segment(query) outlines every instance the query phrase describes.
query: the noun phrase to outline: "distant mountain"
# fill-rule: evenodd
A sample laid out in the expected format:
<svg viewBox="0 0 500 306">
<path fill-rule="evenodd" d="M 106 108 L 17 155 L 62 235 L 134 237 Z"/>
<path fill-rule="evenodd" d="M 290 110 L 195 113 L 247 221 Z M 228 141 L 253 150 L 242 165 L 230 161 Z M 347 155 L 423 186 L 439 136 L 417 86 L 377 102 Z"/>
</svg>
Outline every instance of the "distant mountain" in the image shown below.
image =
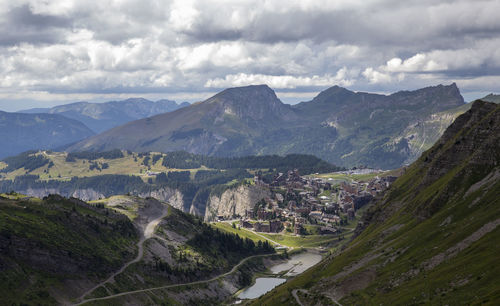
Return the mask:
<svg viewBox="0 0 500 306">
<path fill-rule="evenodd" d="M 233 156 L 271 154 L 308 153 L 342 166 L 366 165 L 371 167 L 394 168 L 411 161 L 437 140 L 440 134 L 426 130 L 425 146 L 412 145 L 404 134 L 405 130 L 436 113 L 462 106 L 464 102 L 456 84 L 446 86 L 441 85 L 413 91 L 403 91 L 388 96 L 354 92 L 335 86 L 324 91 L 311 101 L 292 106 L 282 103 L 268 86 L 260 85 L 226 89 L 207 100 L 176 111 L 128 123 L 81 142 L 68 149 L 74 151 L 88 150 L 101 151 L 117 148 L 135 151 L 171 151 L 182 150 L 205 155 Z"/>
<path fill-rule="evenodd" d="M 367 210 L 356 231 L 357 237 L 346 245 L 339 253 L 328 257 L 318 265 L 260 298 L 256 304 L 263 305 L 289 304 L 300 299 L 301 304 L 308 305 L 325 304 L 360 305 L 370 304 L 377 305 L 407 305 L 426 304 L 437 305 L 478 304 L 493 305 L 498 304 L 498 284 L 500 280 L 500 270 L 497 263 L 500 252 L 500 207 L 498 201 L 500 197 L 500 105 L 476 100 L 469 110 L 455 120 L 432 148 L 428 150 L 394 182 L 387 194 Z"/>
<path fill-rule="evenodd" d="M 446 86 L 442 85 L 420 89 L 415 91 L 403 91 L 388 95 L 383 95 L 358 92 L 353 92 L 337 86 L 332 87 L 322 92 L 311 101 L 300 103 L 294 107 L 304 116 L 312 119 L 312 123 L 319 123 L 324 126 L 335 128 L 338 137 L 323 140 L 325 144 L 320 157 L 331 156 L 328 160 L 334 163 L 344 165 L 357 165 L 361 164 L 386 168 L 395 168 L 412 161 L 421 154 L 423 150 L 429 148 L 439 137 L 444 129 L 440 129 L 436 134 L 436 129 L 424 130 L 407 136 L 403 132 L 427 119 L 433 114 L 465 105 L 456 84 Z M 413 145 L 411 139 L 417 136 L 426 138 L 427 146 L 422 147 Z"/>
<path fill-rule="evenodd" d="M 500 95 L 492 94 L 490 94 L 482 98 L 481 99 L 481 100 L 489 102 L 498 103 L 500 103 Z"/>
<path fill-rule="evenodd" d="M 155 102 L 140 98 L 132 98 L 121 101 L 113 101 L 102 103 L 79 102 L 58 106 L 51 108 L 37 108 L 19 111 L 23 113 L 44 113 L 59 114 L 72 119 L 80 121 L 97 133 L 99 133 L 109 129 L 126 123 L 135 120 L 155 115 L 172 111 L 190 105 L 186 102 L 179 104 L 174 101 L 166 100 L 160 100 Z"/>
<path fill-rule="evenodd" d="M 11 113 L 0 111 L 0 138 L 2 141 L 0 148 L 0 158 L 18 154 L 21 152 L 34 149 L 51 149 L 81 140 L 95 134 L 81 122 L 60 115 L 52 114 L 33 114 Z"/>
<path fill-rule="evenodd" d="M 151 151 L 176 151 L 181 150 L 208 155 L 250 155 L 265 148 L 268 142 L 264 137 L 269 131 L 278 129 L 282 126 L 291 125 L 300 118 L 289 105 L 283 104 L 276 96 L 273 90 L 263 85 L 227 89 L 203 102 L 195 103 L 187 107 L 171 112 L 135 121 L 102 133 L 86 142 L 81 142 L 69 148 L 70 151 L 94 150 L 105 151 L 109 148 L 126 148 L 136 152 Z"/>
</svg>

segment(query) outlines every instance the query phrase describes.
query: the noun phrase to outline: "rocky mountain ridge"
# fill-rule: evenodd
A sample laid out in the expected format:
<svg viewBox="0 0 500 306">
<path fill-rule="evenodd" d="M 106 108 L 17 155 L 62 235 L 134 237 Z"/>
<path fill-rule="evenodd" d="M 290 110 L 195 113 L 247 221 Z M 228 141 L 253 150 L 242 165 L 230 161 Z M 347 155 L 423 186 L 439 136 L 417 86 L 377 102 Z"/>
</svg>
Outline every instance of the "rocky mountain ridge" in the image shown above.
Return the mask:
<svg viewBox="0 0 500 306">
<path fill-rule="evenodd" d="M 267 154 L 312 153 L 333 163 L 344 166 L 364 165 L 383 168 L 394 168 L 414 159 L 437 139 L 439 133 L 428 133 L 425 142 L 427 146 L 412 146 L 405 137 L 401 137 L 405 130 L 433 114 L 464 105 L 464 101 L 455 84 L 445 86 L 441 85 L 413 91 L 402 91 L 388 96 L 355 92 L 336 86 L 321 92 L 315 99 L 292 106 L 282 103 L 267 85 L 258 85 L 227 89 L 206 100 L 173 112 L 135 121 L 90 138 L 70 147 L 70 151 L 92 150 L 99 151 L 117 148 L 135 151 L 170 151 L 185 150 L 193 153 L 220 156 L 237 156 Z"/>
</svg>

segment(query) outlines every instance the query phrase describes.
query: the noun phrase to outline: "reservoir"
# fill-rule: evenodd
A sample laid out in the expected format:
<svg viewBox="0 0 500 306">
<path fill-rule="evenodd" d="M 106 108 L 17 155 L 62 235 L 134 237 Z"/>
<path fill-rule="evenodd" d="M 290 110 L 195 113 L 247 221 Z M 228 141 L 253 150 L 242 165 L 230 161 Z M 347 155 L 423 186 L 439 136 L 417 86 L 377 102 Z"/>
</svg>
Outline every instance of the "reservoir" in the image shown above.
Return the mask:
<svg viewBox="0 0 500 306">
<path fill-rule="evenodd" d="M 283 271 L 290 270 L 284 276 L 295 276 L 303 272 L 321 261 L 322 257 L 320 254 L 309 252 L 303 252 L 305 253 L 300 253 L 292 256 L 285 262 L 274 266 L 269 269 L 273 272 L 271 273 L 277 274 Z"/>
<path fill-rule="evenodd" d="M 271 290 L 275 287 L 282 283 L 283 283 L 287 280 L 283 278 L 257 278 L 255 284 L 250 287 L 246 289 L 238 295 L 238 298 L 243 299 L 252 299 L 257 298 Z"/>
<path fill-rule="evenodd" d="M 284 271 L 288 271 L 283 275 L 288 276 L 295 276 L 303 272 L 321 261 L 322 257 L 321 255 L 315 252 L 309 251 L 290 256 L 285 262 L 274 265 L 270 269 L 273 274 L 278 274 Z M 261 277 L 256 279 L 255 284 L 242 291 L 238 296 L 239 299 L 253 299 L 258 298 L 282 283 L 286 282 L 285 278 Z"/>
</svg>

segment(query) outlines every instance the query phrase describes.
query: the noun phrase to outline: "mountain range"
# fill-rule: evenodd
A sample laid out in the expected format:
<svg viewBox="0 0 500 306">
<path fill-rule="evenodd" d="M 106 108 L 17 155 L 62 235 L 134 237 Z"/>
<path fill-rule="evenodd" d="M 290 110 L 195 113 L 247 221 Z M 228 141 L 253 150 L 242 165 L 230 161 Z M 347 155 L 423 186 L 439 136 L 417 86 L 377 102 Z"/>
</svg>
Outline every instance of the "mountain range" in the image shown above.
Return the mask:
<svg viewBox="0 0 500 306">
<path fill-rule="evenodd" d="M 254 303 L 260 305 L 287 304 L 298 301 L 305 305 L 323 305 L 333 303 L 347 305 L 380 304 L 390 305 L 395 304 L 436 304 L 448 305 L 467 304 L 496 305 L 499 299 L 498 276 L 500 272 L 497 262 L 500 251 L 500 211 L 499 207 L 500 187 L 500 105 L 477 100 L 469 110 L 457 118 L 431 148 L 423 153 L 419 159 L 406 169 L 404 174 L 395 181 L 387 193 L 366 211 L 356 230 L 357 237 L 340 250 L 300 276 L 276 289 Z"/>
<path fill-rule="evenodd" d="M 79 121 L 55 114 L 34 114 L 12 113 L 4 112 L 0 111 L 0 136 L 3 144 L 0 148 L 0 158 L 17 154 L 24 151 L 35 149 L 51 149 L 74 142 L 81 140 L 94 134 L 95 133 Z"/>
<path fill-rule="evenodd" d="M 189 105 L 189 103 L 185 102 L 179 104 L 174 101 L 164 99 L 155 102 L 141 98 L 132 98 L 121 101 L 113 101 L 102 103 L 79 102 L 57 106 L 50 108 L 37 108 L 19 111 L 23 113 L 42 113 L 57 114 L 80 121 L 96 133 L 99 133 L 109 129 L 126 123 L 135 120 L 152 116 L 157 114 L 169 112 Z"/>
<path fill-rule="evenodd" d="M 364 165 L 382 168 L 396 168 L 417 158 L 422 151 L 430 147 L 457 115 L 467 110 L 456 84 L 445 86 L 441 85 L 413 91 L 403 91 L 388 95 L 355 92 L 336 86 L 329 88 L 310 101 L 292 105 L 282 103 L 271 88 L 265 85 L 250 86 L 227 89 L 206 100 L 175 111 L 131 122 L 84 140 L 68 148 L 69 151 L 103 151 L 117 148 L 135 151 L 159 151 L 164 152 L 182 150 L 199 154 L 221 156 L 236 156 L 270 154 L 312 153 L 330 162 L 344 166 Z M 440 120 L 435 115 L 445 111 L 450 111 L 440 129 L 424 122 Z"/>
</svg>

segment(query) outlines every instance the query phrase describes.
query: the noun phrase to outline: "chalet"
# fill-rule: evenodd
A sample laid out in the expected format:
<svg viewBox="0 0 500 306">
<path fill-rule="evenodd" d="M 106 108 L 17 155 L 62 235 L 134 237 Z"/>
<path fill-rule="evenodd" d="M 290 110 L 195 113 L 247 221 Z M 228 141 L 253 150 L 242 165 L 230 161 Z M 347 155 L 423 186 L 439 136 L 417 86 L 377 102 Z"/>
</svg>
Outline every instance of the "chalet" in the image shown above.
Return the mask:
<svg viewBox="0 0 500 306">
<path fill-rule="evenodd" d="M 260 232 L 268 232 L 270 231 L 270 227 L 269 223 L 267 223 L 256 222 L 253 227 L 255 231 Z"/>
<path fill-rule="evenodd" d="M 309 214 L 311 211 L 312 210 L 308 207 L 302 207 L 298 208 L 295 208 L 294 211 L 299 214 Z"/>
<path fill-rule="evenodd" d="M 317 220 L 321 219 L 322 215 L 322 212 L 320 211 L 312 211 L 309 214 L 309 216 L 310 218 L 319 219 Z"/>
<path fill-rule="evenodd" d="M 270 232 L 277 233 L 281 231 L 283 227 L 282 222 L 277 220 L 273 221 L 271 221 L 269 222 Z"/>
<path fill-rule="evenodd" d="M 259 209 L 257 212 L 257 215 L 258 219 L 263 220 L 268 220 L 273 218 L 273 212 L 271 211 L 260 208 Z"/>
<path fill-rule="evenodd" d="M 240 223 L 241 226 L 245 228 L 253 228 L 253 225 L 249 222 L 246 220 L 241 220 Z"/>
<path fill-rule="evenodd" d="M 322 235 L 327 234 L 334 234 L 338 231 L 333 227 L 329 226 L 325 226 L 320 228 L 320 232 Z"/>
</svg>

